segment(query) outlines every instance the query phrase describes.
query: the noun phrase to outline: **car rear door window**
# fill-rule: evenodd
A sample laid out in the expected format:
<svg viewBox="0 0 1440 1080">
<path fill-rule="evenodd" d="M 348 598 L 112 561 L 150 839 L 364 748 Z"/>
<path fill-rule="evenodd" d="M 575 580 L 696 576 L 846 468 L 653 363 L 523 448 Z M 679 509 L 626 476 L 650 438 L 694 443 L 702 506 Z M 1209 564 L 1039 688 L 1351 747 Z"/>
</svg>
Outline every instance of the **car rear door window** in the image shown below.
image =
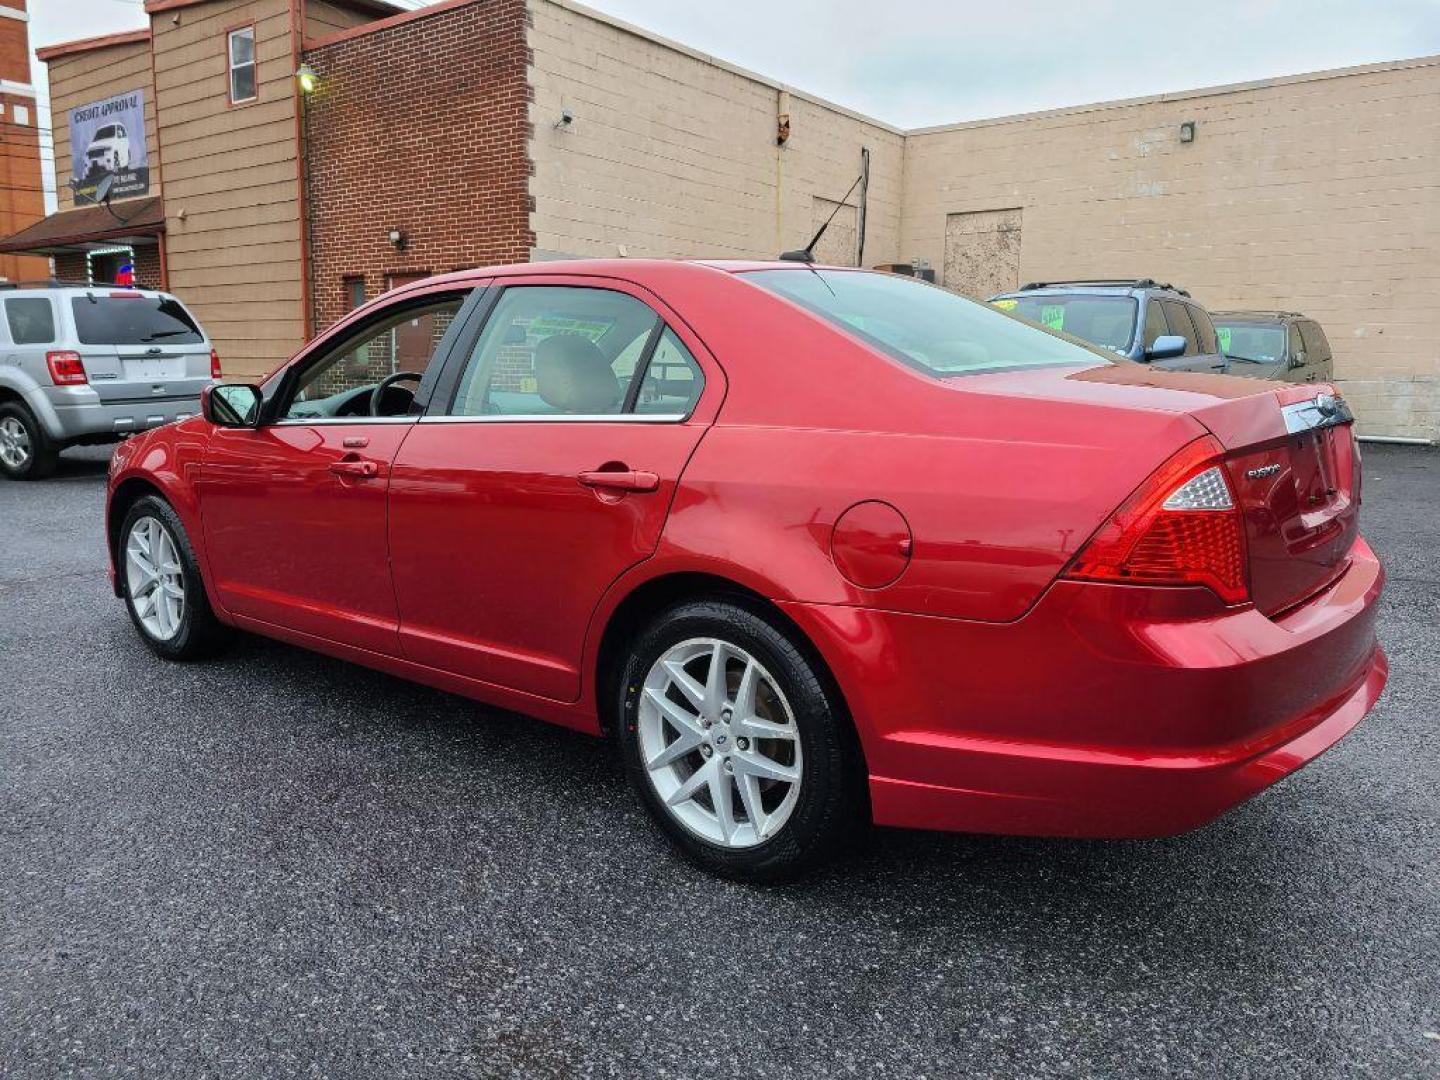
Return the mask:
<svg viewBox="0 0 1440 1080">
<path fill-rule="evenodd" d="M 645 415 L 688 415 L 697 403 L 703 386 L 703 375 L 699 366 L 690 352 L 670 327 L 665 327 L 647 367 L 635 401 L 634 412 Z"/>
<path fill-rule="evenodd" d="M 1199 345 L 1202 352 L 1206 354 L 1219 354 L 1219 348 L 1216 331 L 1209 313 L 1202 308 L 1194 305 L 1187 305 L 1187 310 L 1197 331 Z"/>
<path fill-rule="evenodd" d="M 12 342 L 16 345 L 39 344 L 49 344 L 55 342 L 55 325 L 53 308 L 49 299 L 42 297 L 21 297 L 5 299 L 5 311 Z"/>
<path fill-rule="evenodd" d="M 636 379 L 669 331 L 652 308 L 628 294 L 609 289 L 571 286 L 523 285 L 504 289 L 462 371 L 450 415 L 468 417 L 586 417 L 616 415 L 628 411 Z M 666 364 L 652 379 L 643 376 L 642 389 L 649 392 L 644 411 L 669 411 L 677 398 L 687 398 L 691 384 L 682 385 L 683 347 L 671 333 L 672 344 L 665 347 Z"/>
<path fill-rule="evenodd" d="M 1171 333 L 1182 337 L 1186 340 L 1185 356 L 1198 355 L 1200 351 L 1198 337 L 1185 305 L 1177 301 L 1161 300 Z"/>
<path fill-rule="evenodd" d="M 146 296 L 138 292 L 115 295 L 89 294 L 72 298 L 71 305 L 78 339 L 82 344 L 103 345 L 164 345 L 169 346 L 201 343 L 205 338 L 194 320 L 182 305 L 172 298 Z"/>
<path fill-rule="evenodd" d="M 1298 324 L 1299 329 L 1307 357 L 1307 362 L 1321 362 L 1331 359 L 1331 352 L 1326 338 L 1319 324 L 1312 321 L 1305 321 Z"/>
</svg>

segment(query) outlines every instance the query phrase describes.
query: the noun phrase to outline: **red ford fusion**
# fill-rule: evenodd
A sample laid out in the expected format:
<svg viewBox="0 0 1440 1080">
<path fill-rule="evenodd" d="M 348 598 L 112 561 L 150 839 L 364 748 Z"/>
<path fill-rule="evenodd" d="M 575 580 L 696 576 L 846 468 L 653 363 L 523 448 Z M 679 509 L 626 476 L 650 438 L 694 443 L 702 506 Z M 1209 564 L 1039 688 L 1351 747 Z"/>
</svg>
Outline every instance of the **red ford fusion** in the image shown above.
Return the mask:
<svg viewBox="0 0 1440 1080">
<path fill-rule="evenodd" d="M 1358 529 L 1361 471 L 1348 408 L 1333 389 L 1152 370 L 930 285 L 892 275 L 792 264 L 620 261 L 513 266 L 437 277 L 397 289 L 349 315 L 258 386 L 219 385 L 205 395 L 203 415 L 131 438 L 113 457 L 106 517 L 114 584 L 143 640 L 160 656 L 183 661 L 212 653 L 233 629 L 256 632 L 617 741 L 637 793 L 659 828 L 689 858 L 718 873 L 764 881 L 791 876 L 822 860 L 865 824 L 1073 837 L 1151 837 L 1196 828 L 1310 761 L 1354 727 L 1382 692 L 1388 668 L 1374 629 L 1384 572 Z"/>
</svg>

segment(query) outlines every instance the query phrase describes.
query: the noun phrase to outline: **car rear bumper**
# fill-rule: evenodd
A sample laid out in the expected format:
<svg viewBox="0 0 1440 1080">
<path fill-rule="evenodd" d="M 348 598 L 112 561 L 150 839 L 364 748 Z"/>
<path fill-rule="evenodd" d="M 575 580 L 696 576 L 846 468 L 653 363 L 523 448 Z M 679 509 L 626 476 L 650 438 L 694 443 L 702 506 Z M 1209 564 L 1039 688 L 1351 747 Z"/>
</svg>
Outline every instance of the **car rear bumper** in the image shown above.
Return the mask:
<svg viewBox="0 0 1440 1080">
<path fill-rule="evenodd" d="M 1199 827 L 1309 762 L 1351 730 L 1376 702 L 1386 683 L 1389 665 L 1375 638 L 1374 618 L 1385 575 L 1370 548 L 1359 540 L 1346 573 L 1320 596 L 1274 620 L 1252 609 L 1195 614 L 1195 592 L 1060 582 L 1024 617 L 1010 624 L 983 624 L 863 609 L 796 604 L 784 606 L 820 646 L 847 696 L 866 754 L 874 819 L 877 824 L 962 831 L 1083 837 L 1155 837 Z"/>
<path fill-rule="evenodd" d="M 51 389 L 26 396 L 52 440 L 65 441 L 94 437 L 127 435 L 200 414 L 199 395 L 155 396 L 134 400 L 102 401 L 92 388 L 81 386 Z"/>
</svg>

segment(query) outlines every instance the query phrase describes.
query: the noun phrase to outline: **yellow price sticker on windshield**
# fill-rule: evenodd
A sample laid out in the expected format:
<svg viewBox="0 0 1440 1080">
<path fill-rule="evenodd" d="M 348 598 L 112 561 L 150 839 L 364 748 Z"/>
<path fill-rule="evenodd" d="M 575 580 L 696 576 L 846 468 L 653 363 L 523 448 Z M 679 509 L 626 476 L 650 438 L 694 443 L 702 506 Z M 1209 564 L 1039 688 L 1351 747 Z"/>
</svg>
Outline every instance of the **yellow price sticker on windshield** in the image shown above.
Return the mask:
<svg viewBox="0 0 1440 1080">
<path fill-rule="evenodd" d="M 1001 299 L 993 302 L 994 306 L 1002 310 L 1009 311 L 1014 310 L 1018 304 L 1018 299 Z"/>
</svg>

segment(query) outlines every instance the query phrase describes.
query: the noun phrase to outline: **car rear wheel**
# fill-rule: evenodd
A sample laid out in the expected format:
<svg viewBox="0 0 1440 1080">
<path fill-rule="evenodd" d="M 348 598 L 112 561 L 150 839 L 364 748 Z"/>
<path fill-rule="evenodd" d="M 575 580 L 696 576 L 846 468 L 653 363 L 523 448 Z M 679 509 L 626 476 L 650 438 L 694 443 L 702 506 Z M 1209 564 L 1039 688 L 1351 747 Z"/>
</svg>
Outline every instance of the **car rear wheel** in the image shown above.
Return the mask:
<svg viewBox="0 0 1440 1080">
<path fill-rule="evenodd" d="M 739 879 L 771 882 L 795 877 L 831 857 L 863 825 L 864 782 L 842 707 L 830 683 L 786 632 L 755 611 L 728 601 L 708 600 L 684 604 L 661 615 L 634 643 L 622 675 L 620 741 L 631 783 L 663 832 L 685 856 L 708 870 Z"/>
<path fill-rule="evenodd" d="M 210 606 L 196 560 L 183 526 L 171 506 L 158 497 L 144 496 L 130 508 L 122 525 L 117 556 L 118 572 L 130 617 L 146 644 L 159 655 L 170 660 L 193 660 L 213 654 L 228 638 L 228 630 L 216 618 Z"/>
<path fill-rule="evenodd" d="M 43 478 L 52 474 L 57 466 L 58 451 L 50 442 L 37 420 L 25 406 L 16 402 L 0 403 L 0 473 L 11 479 L 22 480 Z"/>
</svg>

